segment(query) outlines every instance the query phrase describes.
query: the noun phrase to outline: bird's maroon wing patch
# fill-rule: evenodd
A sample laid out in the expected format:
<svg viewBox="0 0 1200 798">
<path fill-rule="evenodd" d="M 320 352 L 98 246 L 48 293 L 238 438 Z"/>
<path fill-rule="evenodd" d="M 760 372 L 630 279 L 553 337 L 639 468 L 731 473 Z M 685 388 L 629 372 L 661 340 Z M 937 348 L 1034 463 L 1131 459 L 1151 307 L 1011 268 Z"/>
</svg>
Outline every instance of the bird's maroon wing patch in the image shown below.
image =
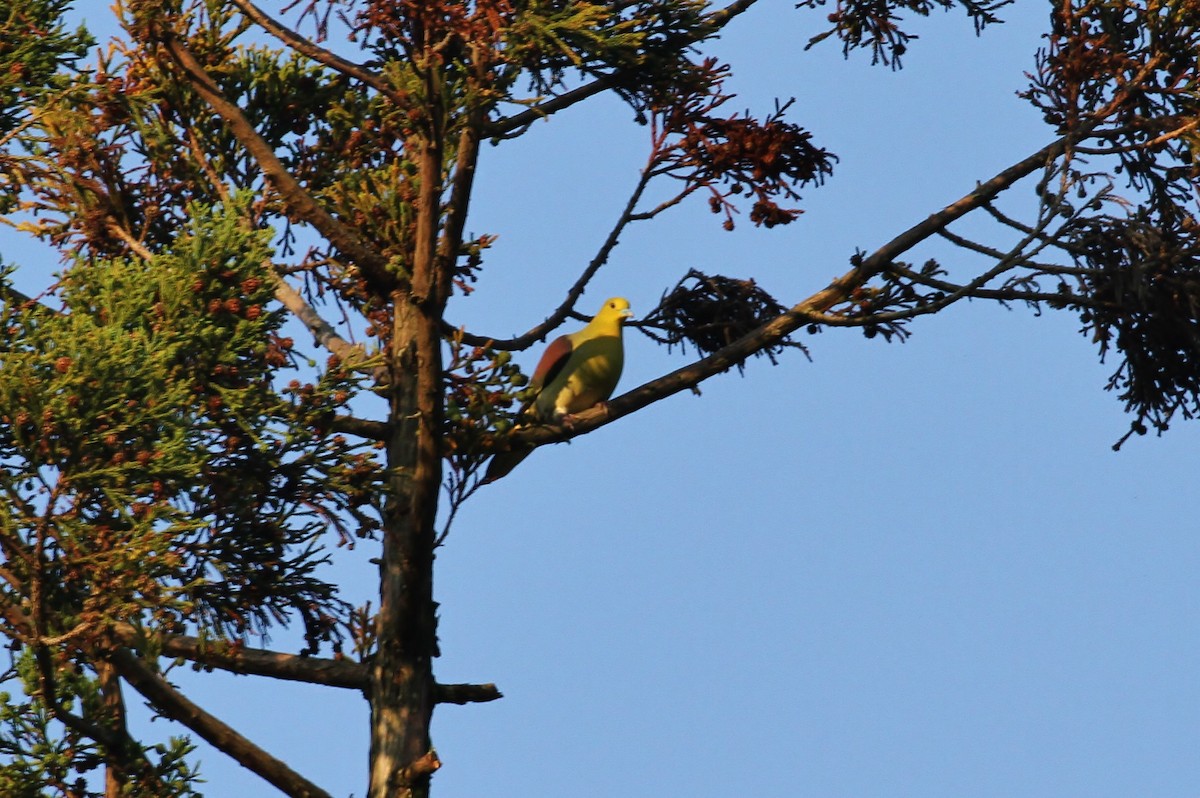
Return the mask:
<svg viewBox="0 0 1200 798">
<path fill-rule="evenodd" d="M 564 335 L 553 340 L 543 354 L 537 366 L 531 379 L 531 386 L 539 391 L 549 384 L 562 369 L 568 360 L 572 350 L 572 345 L 568 336 Z"/>
</svg>

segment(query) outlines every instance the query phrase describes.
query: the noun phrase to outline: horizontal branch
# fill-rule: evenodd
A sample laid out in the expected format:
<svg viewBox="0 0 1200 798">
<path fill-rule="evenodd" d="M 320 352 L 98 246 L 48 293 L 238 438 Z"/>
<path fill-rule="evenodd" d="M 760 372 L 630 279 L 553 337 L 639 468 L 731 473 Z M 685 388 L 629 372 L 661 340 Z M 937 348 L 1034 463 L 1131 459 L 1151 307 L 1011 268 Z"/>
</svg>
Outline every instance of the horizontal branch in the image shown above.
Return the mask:
<svg viewBox="0 0 1200 798">
<path fill-rule="evenodd" d="M 205 666 L 244 675 L 254 675 L 292 681 L 365 691 L 369 684 L 368 666 L 352 660 L 305 657 L 264 649 L 235 646 L 226 641 L 205 641 L 192 636 L 175 635 L 163 637 L 160 654 L 167 657 L 180 658 Z M 465 704 L 490 702 L 502 698 L 502 694 L 493 683 L 483 684 L 438 684 L 435 688 L 435 700 L 439 703 Z M 137 649 L 144 643 L 136 629 L 128 624 L 117 624 L 113 631 L 114 638 L 124 646 Z"/>
<path fill-rule="evenodd" d="M 329 794 L 293 770 L 286 764 L 262 749 L 228 725 L 194 703 L 127 649 L 122 648 L 111 653 L 111 662 L 121 677 L 150 702 L 153 707 L 165 716 L 182 724 L 245 767 L 290 796 L 309 798 L 332 798 Z"/>
<path fill-rule="evenodd" d="M 236 646 L 227 641 L 207 640 L 185 635 L 168 635 L 161 640 L 161 654 L 168 657 L 181 658 L 205 666 L 245 675 L 260 675 L 278 679 L 352 689 L 365 689 L 368 681 L 367 667 L 362 664 L 348 659 L 332 659 L 301 656 L 252 647 Z M 130 624 L 116 624 L 113 630 L 114 638 L 124 646 L 141 650 L 146 643 L 137 630 Z"/>
<path fill-rule="evenodd" d="M 494 684 L 435 684 L 435 699 L 437 703 L 444 703 L 455 704 L 482 703 L 497 700 L 504 697 Z"/>
<path fill-rule="evenodd" d="M 336 415 L 332 421 L 331 427 L 334 431 L 347 433 L 363 438 L 377 441 L 386 440 L 391 430 L 391 424 L 371 419 L 365 419 L 348 415 Z"/>
</svg>

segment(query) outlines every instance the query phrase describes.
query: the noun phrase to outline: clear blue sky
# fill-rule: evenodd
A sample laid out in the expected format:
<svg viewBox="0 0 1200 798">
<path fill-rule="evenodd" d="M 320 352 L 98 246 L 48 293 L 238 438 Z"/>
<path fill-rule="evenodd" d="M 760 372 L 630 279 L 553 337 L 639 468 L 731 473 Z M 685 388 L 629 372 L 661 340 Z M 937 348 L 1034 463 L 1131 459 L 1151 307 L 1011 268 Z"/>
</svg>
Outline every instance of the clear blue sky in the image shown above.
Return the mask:
<svg viewBox="0 0 1200 798">
<path fill-rule="evenodd" d="M 813 363 L 796 352 L 722 376 L 567 445 L 541 449 L 506 480 L 481 490 L 461 514 L 438 562 L 443 681 L 495 681 L 507 697 L 490 705 L 439 708 L 433 734 L 445 767 L 434 777 L 436 798 L 726 796 L 845 798 L 1194 798 L 1200 781 L 1200 549 L 1195 502 L 1200 426 L 1180 422 L 1165 438 L 1134 438 L 1117 454 L 1109 448 L 1129 424 L 1075 318 L 971 304 L 920 320 L 903 346 L 836 329 L 810 339 Z M 865 52 L 844 62 L 836 43 L 801 49 L 828 11 L 796 12 L 792 3 L 766 0 L 734 23 L 712 52 L 735 66 L 733 109 L 768 110 L 774 98 L 797 97 L 791 116 L 842 158 L 829 184 L 805 193 L 806 215 L 786 229 L 724 232 L 700 200 L 630 232 L 582 304 L 589 313 L 608 295 L 625 294 L 642 314 L 690 267 L 758 281 L 788 305 L 844 271 L 855 248 L 871 249 L 1048 141 L 1052 133 L 1015 94 L 1032 64 L 1049 5 L 1024 1 L 978 40 L 960 13 L 919 20 L 903 72 L 870 66 Z M 496 336 L 525 330 L 552 309 L 602 241 L 645 157 L 648 135 L 617 102 L 605 100 L 535 126 L 524 140 L 485 150 L 469 230 L 500 235 L 475 296 L 454 303 L 451 319 Z M 201 703 L 337 796 L 365 793 L 366 705 L 354 693 L 179 670 L 175 675 Z M 207 748 L 200 754 L 210 796 L 270 796 L 274 791 Z M 687 361 L 631 334 L 623 388 L 633 387 Z M 369 544 L 346 556 L 352 597 L 369 597 L 374 589 Z M 955 253 L 932 247 L 916 253 L 971 268 Z"/>
</svg>

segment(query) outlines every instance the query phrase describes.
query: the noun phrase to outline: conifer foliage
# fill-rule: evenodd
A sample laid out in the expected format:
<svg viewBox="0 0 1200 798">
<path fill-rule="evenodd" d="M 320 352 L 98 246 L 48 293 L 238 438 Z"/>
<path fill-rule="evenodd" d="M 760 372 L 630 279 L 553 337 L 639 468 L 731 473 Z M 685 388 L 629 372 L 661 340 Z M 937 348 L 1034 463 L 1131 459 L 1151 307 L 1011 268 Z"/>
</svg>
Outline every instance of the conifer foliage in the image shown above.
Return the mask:
<svg viewBox="0 0 1200 798">
<path fill-rule="evenodd" d="M 11 235 L 32 236 L 63 253 L 57 277 L 33 288 L 20 262 L 0 267 L 0 621 L 11 654 L 0 704 L 0 794 L 19 796 L 187 796 L 197 793 L 190 741 L 201 737 L 289 796 L 325 796 L 319 786 L 188 699 L 162 673 L 171 658 L 208 668 L 340 687 L 371 706 L 369 798 L 427 796 L 439 762 L 429 728 L 436 704 L 497 700 L 494 685 L 437 682 L 437 609 L 431 589 L 439 503 L 453 512 L 475 492 L 487 457 L 515 441 L 531 446 L 578 436 L 763 354 L 775 363 L 806 334 L 837 326 L 902 341 L 915 319 L 969 298 L 1069 311 L 1116 366 L 1112 379 L 1139 434 L 1200 412 L 1200 270 L 1196 190 L 1200 149 L 1200 6 L 1193 0 L 1071 0 L 1046 4 L 1047 38 L 1025 96 L 1046 118 L 1046 145 L 988 179 L 964 185 L 963 197 L 906 231 L 881 231 L 876 249 L 850 254 L 847 273 L 788 305 L 766 294 L 749 275 L 710 275 L 685 267 L 663 276 L 664 302 L 641 323 L 650 338 L 701 358 L 555 427 L 518 424 L 525 377 L 511 359 L 577 314 L 576 304 L 627 228 L 696 203 L 729 228 L 742 221 L 768 228 L 796 223 L 808 194 L 835 176 L 837 159 L 786 100 L 761 113 L 729 110 L 728 66 L 704 54 L 707 42 L 754 13 L 755 0 L 294 0 L 263 8 L 247 0 L 120 0 L 123 36 L 102 45 L 66 25 L 67 0 L 0 1 L 0 207 Z M 476 166 L 484 146 L 503 146 L 534 124 L 605 93 L 619 97 L 647 132 L 648 160 L 609 237 L 543 321 L 514 339 L 453 327 L 446 308 L 470 294 L 496 232 L 465 233 Z M 951 10 L 981 31 L 1002 18 L 1004 2 L 878 0 L 797 4 L 815 45 L 837 39 L 846 54 L 898 68 L 915 38 L 905 31 L 913 16 Z M 350 607 L 322 567 L 348 544 L 377 550 L 379 594 L 370 606 Z M 130 690 L 176 724 L 175 737 L 145 740 L 125 719 Z M 961 248 L 978 270 L 904 261 L 910 249 L 937 235 Z M 290 623 L 304 629 L 300 651 L 253 648 L 254 636 Z M 992 220 L 994 238 L 965 238 L 951 227 L 967 214 Z M 998 204 L 1004 193 L 1034 195 L 1034 213 L 1017 218 Z M 291 340 L 285 324 L 303 324 L 314 345 Z"/>
</svg>

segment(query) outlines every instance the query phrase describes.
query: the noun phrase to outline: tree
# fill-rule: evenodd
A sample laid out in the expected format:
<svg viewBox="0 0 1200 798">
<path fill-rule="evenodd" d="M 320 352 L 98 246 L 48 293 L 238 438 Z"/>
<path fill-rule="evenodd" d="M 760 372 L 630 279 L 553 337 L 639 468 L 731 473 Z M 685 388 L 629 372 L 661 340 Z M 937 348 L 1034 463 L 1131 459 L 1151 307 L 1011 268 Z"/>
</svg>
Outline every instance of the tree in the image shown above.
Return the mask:
<svg viewBox="0 0 1200 798">
<path fill-rule="evenodd" d="M 854 255 L 849 272 L 788 308 L 744 278 L 689 272 L 640 325 L 660 341 L 697 350 L 702 359 L 574 418 L 569 427 L 513 428 L 521 377 L 509 358 L 564 324 L 626 230 L 700 196 L 723 224 L 787 225 L 799 218 L 798 191 L 822 184 L 837 163 L 780 105 L 762 118 L 727 111 L 726 66 L 703 56 L 703 46 L 754 3 L 710 9 L 698 3 L 313 3 L 292 9 L 290 27 L 244 1 L 219 4 L 127 3 L 128 43 L 85 67 L 86 37 L 58 24 L 64 2 L 32 3 L 7 11 L 5 147 L 5 209 L 20 227 L 72 255 L 57 285 L 35 298 L 6 287 L 4 368 L 4 622 L 29 699 L 5 702 L 6 788 L 15 794 L 82 794 L 71 773 L 104 767 L 108 794 L 187 795 L 186 741 L 147 747 L 124 722 L 124 685 L 289 794 L 323 794 L 300 775 L 194 705 L 158 672 L 158 656 L 180 657 L 207 667 L 362 689 L 372 706 L 371 796 L 424 794 L 438 764 L 428 727 L 436 703 L 497 699 L 492 685 L 440 685 L 434 678 L 437 615 L 431 587 L 439 498 L 453 511 L 470 497 L 489 454 L 516 441 L 538 444 L 579 436 L 760 355 L 775 356 L 801 333 L 847 325 L 889 340 L 906 336 L 908 321 L 971 298 L 1071 311 L 1119 365 L 1112 379 L 1140 432 L 1195 413 L 1194 217 L 1197 9 L 1189 4 L 1086 3 L 1059 7 L 1027 96 L 1055 130 L 1044 146 L 874 251 Z M 545 322 L 512 339 L 455 328 L 447 311 L 455 291 L 468 294 L 493 238 L 465 233 L 475 167 L 485 142 L 505 143 L 539 122 L 606 92 L 619 96 L 651 134 L 651 155 L 608 240 Z M 911 42 L 900 15 L 932 11 L 926 4 L 845 4 L 828 18 L 828 35 L 897 67 Z M 336 542 L 379 546 L 379 606 L 348 607 L 319 570 Z M 905 252 L 936 235 L 989 262 L 979 273 L 957 278 L 938 262 L 904 263 Z M 300 656 L 246 647 L 245 638 L 291 618 L 301 620 L 307 645 Z M 331 357 L 314 375 L 281 327 L 289 315 L 301 321 Z M 949 229 L 956 220 L 983 213 L 1008 232 L 980 241 Z M 997 198 L 1030 182 L 1040 198 L 1032 215 L 1015 218 Z M 979 29 L 996 21 L 998 7 L 958 3 Z"/>
</svg>

